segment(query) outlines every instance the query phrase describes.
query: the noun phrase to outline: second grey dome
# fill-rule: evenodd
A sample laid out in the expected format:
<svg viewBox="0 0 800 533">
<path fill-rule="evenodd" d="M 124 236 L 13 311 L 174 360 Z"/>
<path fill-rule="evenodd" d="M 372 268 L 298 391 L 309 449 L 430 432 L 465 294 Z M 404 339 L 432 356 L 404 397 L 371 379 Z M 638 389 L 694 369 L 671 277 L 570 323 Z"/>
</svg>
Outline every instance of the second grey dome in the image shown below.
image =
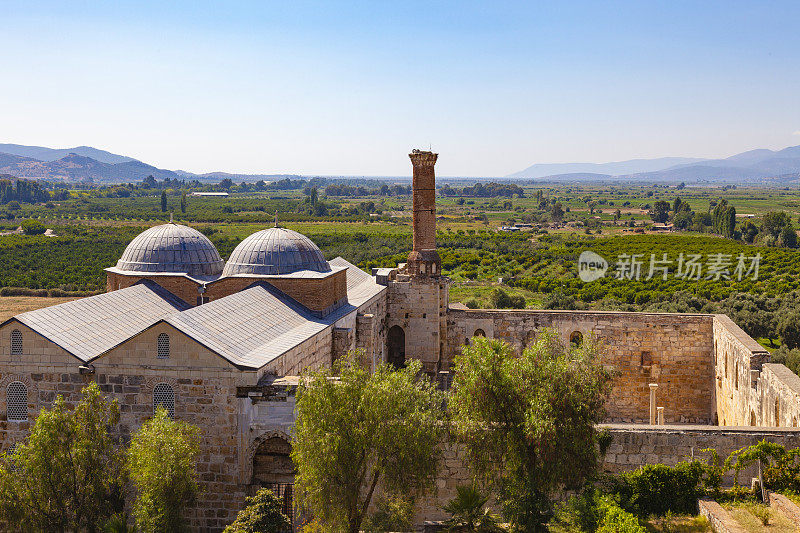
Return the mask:
<svg viewBox="0 0 800 533">
<path fill-rule="evenodd" d="M 194 276 L 216 276 L 221 273 L 224 263 L 214 245 L 205 235 L 190 227 L 173 223 L 168 223 L 149 228 L 134 238 L 126 248 L 117 264 L 117 268 L 124 271 L 185 273 Z"/>
<path fill-rule="evenodd" d="M 319 272 L 330 272 L 331 268 L 318 247 L 308 238 L 297 232 L 283 228 L 275 227 L 259 231 L 247 237 L 234 249 L 223 270 L 223 276 L 254 274 L 254 275 L 275 275 L 288 274 L 303 270 L 309 270 Z"/>
</svg>

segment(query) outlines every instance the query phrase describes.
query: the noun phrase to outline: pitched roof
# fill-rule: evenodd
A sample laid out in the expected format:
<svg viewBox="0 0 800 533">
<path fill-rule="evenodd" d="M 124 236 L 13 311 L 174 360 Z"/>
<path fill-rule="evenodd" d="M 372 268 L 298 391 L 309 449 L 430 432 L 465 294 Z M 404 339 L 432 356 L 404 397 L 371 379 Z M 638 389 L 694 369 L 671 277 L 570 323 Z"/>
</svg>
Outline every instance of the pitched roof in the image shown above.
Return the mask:
<svg viewBox="0 0 800 533">
<path fill-rule="evenodd" d="M 194 308 L 169 316 L 165 321 L 239 367 L 258 368 L 327 328 L 344 315 L 357 310 L 353 305 L 345 305 L 324 318 L 317 317 L 264 281 L 242 291 Z"/>
<path fill-rule="evenodd" d="M 376 283 L 373 277 L 339 257 L 330 262 L 333 269 L 347 268 L 348 303 L 322 319 L 266 282 L 258 282 L 244 290 L 197 307 L 191 307 L 152 281 L 145 280 L 131 287 L 17 315 L 16 319 L 85 362 L 90 361 L 155 324 L 162 321 L 171 325 L 238 367 L 245 368 L 258 368 L 329 327 L 387 288 Z"/>
<path fill-rule="evenodd" d="M 375 296 L 387 290 L 385 286 L 377 284 L 374 277 L 340 257 L 337 257 L 328 263 L 333 267 L 347 267 L 347 286 L 348 300 L 351 305 L 358 306 L 362 305 Z"/>
<path fill-rule="evenodd" d="M 23 313 L 13 318 L 17 320 L 85 362 L 107 351 L 169 315 L 188 309 L 187 304 L 153 282 L 143 281 L 130 287 Z"/>
</svg>

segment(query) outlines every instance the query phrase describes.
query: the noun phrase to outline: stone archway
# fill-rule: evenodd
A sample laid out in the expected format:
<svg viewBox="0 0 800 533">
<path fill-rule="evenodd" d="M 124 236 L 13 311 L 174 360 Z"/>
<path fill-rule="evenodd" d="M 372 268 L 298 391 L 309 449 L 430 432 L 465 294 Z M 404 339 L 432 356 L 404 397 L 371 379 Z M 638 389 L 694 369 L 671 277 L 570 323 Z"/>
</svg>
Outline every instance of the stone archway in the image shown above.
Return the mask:
<svg viewBox="0 0 800 533">
<path fill-rule="evenodd" d="M 388 349 L 387 362 L 397 368 L 405 367 L 405 333 L 402 327 L 395 325 L 388 330 L 387 341 Z"/>
<path fill-rule="evenodd" d="M 253 456 L 253 463 L 251 485 L 261 486 L 279 483 L 294 483 L 295 469 L 291 457 L 291 444 L 280 436 L 273 436 L 262 441 L 257 447 Z"/>
<path fill-rule="evenodd" d="M 294 491 L 295 469 L 291 456 L 291 443 L 281 436 L 271 436 L 261 441 L 256 448 L 252 460 L 252 471 L 250 483 L 250 494 L 254 493 L 261 488 L 269 488 L 282 501 L 282 511 L 294 524 L 294 506 L 293 495 Z"/>
</svg>

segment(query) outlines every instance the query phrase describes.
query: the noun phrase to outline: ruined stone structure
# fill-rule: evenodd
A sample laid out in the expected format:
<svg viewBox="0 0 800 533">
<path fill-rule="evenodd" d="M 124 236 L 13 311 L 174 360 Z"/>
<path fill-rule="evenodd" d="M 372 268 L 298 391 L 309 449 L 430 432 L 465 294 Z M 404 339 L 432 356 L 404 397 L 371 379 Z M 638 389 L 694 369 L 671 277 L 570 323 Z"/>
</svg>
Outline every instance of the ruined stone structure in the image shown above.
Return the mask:
<svg viewBox="0 0 800 533">
<path fill-rule="evenodd" d="M 415 150 L 409 155 L 413 168 L 413 247 L 406 263 L 367 274 L 340 257 L 327 262 L 315 244 L 298 233 L 278 227 L 264 229 L 243 240 L 225 262 L 207 238 L 192 228 L 172 223 L 149 228 L 132 241 L 116 265 L 107 269 L 107 293 L 18 315 L 0 325 L 0 448 L 4 450 L 25 438 L 39 409 L 51 406 L 58 393 L 74 404 L 86 383 L 97 382 L 103 392 L 121 402 L 122 432 L 129 435 L 161 405 L 202 430 L 200 473 L 204 493 L 192 520 L 197 531 L 218 531 L 233 520 L 246 495 L 261 486 L 272 486 L 291 507 L 293 472 L 290 456 L 298 375 L 305 369 L 328 366 L 352 349 L 361 349 L 369 366 L 385 362 L 400 366 L 410 359 L 422 360 L 425 372 L 446 386 L 460 348 L 476 335 L 502 339 L 521 352 L 542 328 L 555 328 L 565 344 L 594 338 L 604 346 L 602 363 L 616 373 L 607 413 L 614 438 L 605 466 L 612 472 L 650 462 L 674 463 L 707 446 L 717 446 L 723 452 L 763 437 L 800 445 L 800 379 L 782 365 L 769 363 L 769 354 L 724 315 L 523 310 L 472 310 L 449 304 L 449 280 L 443 276 L 435 238 L 435 153 Z M 437 497 L 419 506 L 417 520 L 442 518 L 441 504 L 453 496 L 456 486 L 470 480 L 457 446 L 448 445 Z M 661 416 L 665 426 L 646 425 Z"/>
</svg>

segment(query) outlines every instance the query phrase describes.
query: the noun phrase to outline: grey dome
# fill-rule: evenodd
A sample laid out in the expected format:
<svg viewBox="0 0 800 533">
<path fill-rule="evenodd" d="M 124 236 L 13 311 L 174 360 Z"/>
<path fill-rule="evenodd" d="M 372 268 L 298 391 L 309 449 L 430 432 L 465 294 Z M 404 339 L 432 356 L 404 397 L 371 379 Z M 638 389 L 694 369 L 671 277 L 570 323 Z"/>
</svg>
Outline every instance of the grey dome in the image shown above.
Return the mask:
<svg viewBox="0 0 800 533">
<path fill-rule="evenodd" d="M 117 268 L 124 271 L 147 272 L 169 272 L 184 273 L 194 276 L 215 276 L 221 273 L 224 263 L 214 245 L 205 235 L 190 227 L 173 223 L 168 223 L 147 229 L 132 240 L 123 253 L 117 264 Z"/>
<path fill-rule="evenodd" d="M 331 269 L 319 248 L 308 238 L 297 232 L 279 227 L 275 227 L 259 231 L 247 237 L 235 248 L 227 262 L 222 274 L 226 276 L 241 274 L 272 275 L 287 274 L 303 270 L 308 270 L 328 273 Z"/>
</svg>

